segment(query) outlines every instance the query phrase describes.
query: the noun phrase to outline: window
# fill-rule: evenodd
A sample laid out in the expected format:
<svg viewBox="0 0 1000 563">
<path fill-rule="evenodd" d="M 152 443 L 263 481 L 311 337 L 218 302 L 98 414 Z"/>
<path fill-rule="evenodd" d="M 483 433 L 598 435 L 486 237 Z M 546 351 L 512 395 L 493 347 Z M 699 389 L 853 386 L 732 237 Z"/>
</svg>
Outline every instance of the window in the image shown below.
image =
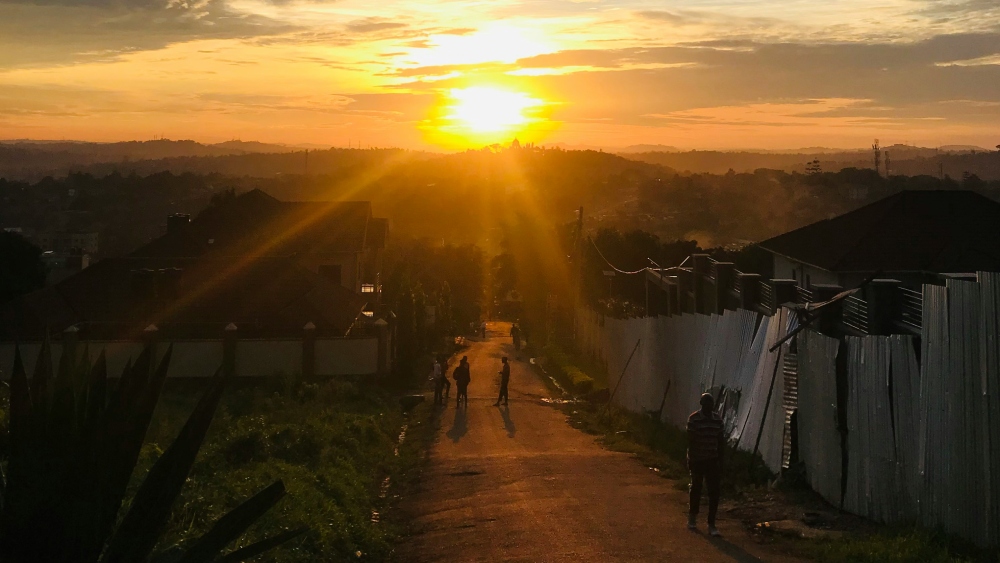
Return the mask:
<svg viewBox="0 0 1000 563">
<path fill-rule="evenodd" d="M 318 271 L 319 275 L 339 285 L 343 285 L 342 276 L 342 266 L 338 264 L 339 265 L 320 265 Z"/>
<path fill-rule="evenodd" d="M 361 293 L 374 293 L 375 291 L 375 284 L 366 283 L 361 285 Z"/>
</svg>

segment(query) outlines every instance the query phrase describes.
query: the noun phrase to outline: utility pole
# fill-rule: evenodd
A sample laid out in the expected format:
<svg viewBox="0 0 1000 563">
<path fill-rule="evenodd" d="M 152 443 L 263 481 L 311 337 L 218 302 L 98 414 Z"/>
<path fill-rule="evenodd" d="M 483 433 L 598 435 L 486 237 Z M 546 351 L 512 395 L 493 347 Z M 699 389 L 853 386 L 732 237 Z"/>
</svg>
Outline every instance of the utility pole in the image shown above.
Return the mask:
<svg viewBox="0 0 1000 563">
<path fill-rule="evenodd" d="M 878 175 L 881 175 L 881 152 L 878 139 L 875 139 L 872 146 L 874 163 L 875 170 Z"/>
<path fill-rule="evenodd" d="M 582 305 L 583 262 L 583 208 L 581 205 L 578 210 L 578 216 L 576 232 L 576 245 L 575 256 L 577 265 L 575 305 L 573 314 L 574 324 L 573 328 L 574 336 L 574 342 L 578 342 L 577 328 L 579 320 L 578 315 Z"/>
</svg>

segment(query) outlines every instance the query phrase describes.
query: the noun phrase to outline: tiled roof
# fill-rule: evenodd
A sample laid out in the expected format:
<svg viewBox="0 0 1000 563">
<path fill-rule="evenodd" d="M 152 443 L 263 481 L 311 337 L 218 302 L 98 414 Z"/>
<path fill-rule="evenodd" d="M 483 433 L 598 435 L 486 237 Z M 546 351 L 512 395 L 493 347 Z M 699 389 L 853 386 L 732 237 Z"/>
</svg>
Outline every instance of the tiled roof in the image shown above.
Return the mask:
<svg viewBox="0 0 1000 563">
<path fill-rule="evenodd" d="M 762 249 L 833 272 L 969 272 L 1000 269 L 1000 203 L 971 191 L 941 191 L 904 191 L 840 216 L 803 227 L 759 243 Z"/>
</svg>

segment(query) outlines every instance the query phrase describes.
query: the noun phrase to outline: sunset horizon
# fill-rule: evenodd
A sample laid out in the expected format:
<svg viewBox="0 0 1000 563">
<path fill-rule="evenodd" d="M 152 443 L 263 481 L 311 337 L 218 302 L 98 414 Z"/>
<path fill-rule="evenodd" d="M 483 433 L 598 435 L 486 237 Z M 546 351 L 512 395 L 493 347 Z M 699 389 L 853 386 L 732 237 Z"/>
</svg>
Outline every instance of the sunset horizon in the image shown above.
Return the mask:
<svg viewBox="0 0 1000 563">
<path fill-rule="evenodd" d="M 792 149 L 800 147 L 861 148 L 877 137 L 885 144 L 996 146 L 1000 111 L 1000 6 L 978 0 L 884 0 L 875 4 L 844 0 L 819 6 L 782 0 L 746 3 L 729 0 L 686 2 L 541 0 L 511 3 L 397 1 L 374 6 L 359 1 L 287 0 L 4 0 L 0 6 L 0 137 L 11 139 L 64 139 L 104 142 L 165 138 L 214 143 L 237 138 L 284 144 L 386 146 L 435 151 L 463 150 L 513 140 L 551 145 L 622 147 L 644 144 L 693 149 Z"/>
</svg>

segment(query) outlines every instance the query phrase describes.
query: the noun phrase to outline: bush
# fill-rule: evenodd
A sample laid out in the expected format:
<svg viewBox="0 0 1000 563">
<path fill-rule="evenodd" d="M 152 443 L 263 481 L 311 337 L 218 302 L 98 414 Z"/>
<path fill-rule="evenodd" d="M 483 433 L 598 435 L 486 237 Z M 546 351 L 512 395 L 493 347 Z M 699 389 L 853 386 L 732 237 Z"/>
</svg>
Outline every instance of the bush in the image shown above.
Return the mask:
<svg viewBox="0 0 1000 563">
<path fill-rule="evenodd" d="M 594 387 L 594 380 L 575 366 L 568 366 L 563 369 L 565 376 L 569 381 L 574 391 L 580 394 L 586 394 L 592 391 Z"/>
<path fill-rule="evenodd" d="M 570 356 L 555 344 L 549 344 L 543 350 L 547 359 L 547 365 L 553 376 L 560 380 L 563 384 L 577 394 L 586 394 L 592 391 L 595 383 L 593 379 L 573 364 Z"/>
</svg>

